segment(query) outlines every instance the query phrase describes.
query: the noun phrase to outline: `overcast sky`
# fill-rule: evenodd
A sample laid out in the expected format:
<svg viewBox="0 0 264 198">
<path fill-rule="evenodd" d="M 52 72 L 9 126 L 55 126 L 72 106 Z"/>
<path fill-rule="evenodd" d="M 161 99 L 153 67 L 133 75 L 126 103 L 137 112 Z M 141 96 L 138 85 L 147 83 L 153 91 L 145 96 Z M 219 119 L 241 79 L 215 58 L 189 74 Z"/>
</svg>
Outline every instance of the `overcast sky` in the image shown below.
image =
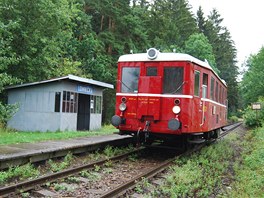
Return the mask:
<svg viewBox="0 0 264 198">
<path fill-rule="evenodd" d="M 234 40 L 237 51 L 238 66 L 240 66 L 245 59 L 251 54 L 256 54 L 264 44 L 264 0 L 249 0 L 251 1 L 243 0 L 189 0 L 189 4 L 193 7 L 193 12 L 196 13 L 200 4 L 205 14 L 205 16 L 209 15 L 213 8 L 216 8 L 219 13 L 223 19 L 222 25 L 227 27 L 231 34 L 233 40 Z"/>
</svg>

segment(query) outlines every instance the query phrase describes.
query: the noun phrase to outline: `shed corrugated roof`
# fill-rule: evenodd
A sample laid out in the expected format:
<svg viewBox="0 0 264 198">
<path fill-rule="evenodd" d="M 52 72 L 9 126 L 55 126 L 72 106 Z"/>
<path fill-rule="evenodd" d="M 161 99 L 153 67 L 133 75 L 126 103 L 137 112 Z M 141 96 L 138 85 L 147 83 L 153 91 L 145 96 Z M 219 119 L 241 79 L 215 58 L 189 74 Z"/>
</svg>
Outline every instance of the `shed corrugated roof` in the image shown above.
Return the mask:
<svg viewBox="0 0 264 198">
<path fill-rule="evenodd" d="M 109 88 L 113 89 L 115 87 L 111 84 L 109 84 L 107 83 L 94 80 L 80 77 L 73 75 L 70 74 L 70 75 L 62 77 L 52 79 L 43 81 L 35 82 L 31 83 L 27 83 L 18 85 L 10 86 L 6 87 L 6 89 L 11 89 L 23 87 L 32 86 L 40 84 L 43 84 L 56 81 L 63 80 L 71 80 L 84 83 L 90 84 L 102 87 Z"/>
</svg>

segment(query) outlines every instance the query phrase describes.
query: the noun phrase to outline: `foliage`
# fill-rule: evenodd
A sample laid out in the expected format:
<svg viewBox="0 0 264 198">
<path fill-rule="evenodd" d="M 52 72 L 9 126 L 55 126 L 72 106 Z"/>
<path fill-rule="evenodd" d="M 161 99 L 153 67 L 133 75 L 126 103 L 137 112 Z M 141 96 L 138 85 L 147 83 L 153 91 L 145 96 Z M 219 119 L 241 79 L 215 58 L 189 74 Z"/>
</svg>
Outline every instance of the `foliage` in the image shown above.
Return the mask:
<svg viewBox="0 0 264 198">
<path fill-rule="evenodd" d="M 6 171 L 0 171 L 0 184 L 2 184 L 14 178 L 26 179 L 27 178 L 32 178 L 36 177 L 40 175 L 40 173 L 37 169 L 36 170 L 32 164 L 28 164 L 21 166 L 11 167 Z"/>
<path fill-rule="evenodd" d="M 264 133 L 264 128 L 259 128 L 249 132 L 245 137 L 246 141 L 244 141 L 243 148 L 242 157 L 241 161 L 237 162 L 235 168 L 236 179 L 232 186 L 232 191 L 228 193 L 228 197 L 263 197 L 264 169 Z"/>
<path fill-rule="evenodd" d="M 8 120 L 17 112 L 19 105 L 17 104 L 9 104 L 5 105 L 0 102 L 0 127 L 2 123 L 3 126 L 5 126 Z"/>
<path fill-rule="evenodd" d="M 264 120 L 264 97 L 260 97 L 258 101 L 261 105 L 261 110 L 253 110 L 251 106 L 248 106 L 244 111 L 244 119 L 246 126 L 251 127 L 260 127 L 262 124 Z"/>
<path fill-rule="evenodd" d="M 264 65 L 264 47 L 262 47 L 258 53 L 254 55 L 251 55 L 247 61 L 247 64 L 248 70 L 244 75 L 240 86 L 241 92 L 241 94 L 244 100 L 244 105 L 246 106 L 252 103 L 257 101 L 260 96 L 263 96 L 264 90 L 264 84 L 262 80 L 259 80 L 263 78 L 264 74 L 264 69 L 263 71 Z"/>
<path fill-rule="evenodd" d="M 81 176 L 87 178 L 92 181 L 97 181 L 101 179 L 101 175 L 99 173 L 92 171 L 85 171 L 87 170 L 83 171 L 80 173 Z"/>
<path fill-rule="evenodd" d="M 232 115 L 229 119 L 230 122 L 231 120 L 231 123 L 235 123 L 238 122 L 239 118 L 238 120 L 238 117 L 233 115 L 233 117 Z"/>
<path fill-rule="evenodd" d="M 187 41 L 185 43 L 185 52 L 201 60 L 207 60 L 212 68 L 213 68 L 215 72 L 219 74 L 219 70 L 217 68 L 215 64 L 215 58 L 214 56 L 212 47 L 207 38 L 202 34 L 194 33 L 196 34 L 191 35 Z"/>
<path fill-rule="evenodd" d="M 193 33 L 198 32 L 197 28 L 193 14 L 190 10 L 190 6 L 186 0 L 168 1 L 160 0 L 156 0 L 150 10 L 150 18 L 147 19 L 147 30 L 149 37 L 149 39 L 151 46 L 158 48 L 164 51 L 170 49 L 170 46 L 173 45 L 177 46 L 177 48 L 182 49 L 184 48 L 184 43 Z"/>
<path fill-rule="evenodd" d="M 64 191 L 73 192 L 74 191 L 74 187 L 72 186 L 71 186 L 64 184 L 55 183 L 54 186 L 54 190 L 57 191 Z"/>
<path fill-rule="evenodd" d="M 233 153 L 230 140 L 225 140 L 220 142 L 209 147 L 203 149 L 200 153 L 196 154 L 176 160 L 175 165 L 171 167 L 171 169 L 166 179 L 166 183 L 160 188 L 164 195 L 170 197 L 209 197 L 213 192 L 216 186 L 221 186 L 221 177 L 225 172 L 229 164 L 228 162 L 232 157 Z"/>
<path fill-rule="evenodd" d="M 11 32 L 11 31 L 15 29 L 19 25 L 15 22 L 10 21 L 6 24 L 4 24 L 0 19 L 0 94 L 3 91 L 5 86 L 9 85 L 20 82 L 19 81 L 19 80 L 6 72 L 7 68 L 12 64 L 18 63 L 19 59 L 16 55 L 16 54 L 10 47 L 10 42 L 11 44 L 13 40 L 13 36 Z M 9 118 L 15 113 L 17 109 L 17 105 L 7 105 L 3 104 L 0 100 L 0 125 L 5 125 Z"/>
<path fill-rule="evenodd" d="M 23 1 L 7 0 L 3 0 L 1 3 L 1 8 L 0 16 L 1 20 L 5 25 L 12 21 L 17 23 L 16 27 L 11 30 L 12 40 L 8 46 L 17 57 L 19 57 L 18 61 L 8 66 L 7 71 L 10 74 L 24 81 L 34 81 L 53 77 L 60 73 L 60 68 L 64 63 L 63 59 L 71 57 L 64 56 L 68 54 L 66 52 L 65 41 L 71 40 L 73 23 L 71 17 L 74 17 L 74 4 L 67 0 L 51 1 L 53 0 L 43 0 L 33 3 L 28 0 Z M 57 11 L 59 7 L 60 12 Z"/>
<path fill-rule="evenodd" d="M 73 160 L 73 156 L 72 153 L 68 153 L 64 158 L 65 159 L 61 162 L 54 162 L 54 161 L 50 159 L 49 161 L 48 159 L 48 163 L 51 168 L 51 171 L 56 172 L 60 171 L 68 167 L 72 164 Z"/>
<path fill-rule="evenodd" d="M 228 101 L 229 113 L 236 112 L 240 99 L 238 96 L 238 83 L 236 79 L 238 74 L 238 69 L 236 65 L 236 50 L 234 42 L 231 37 L 230 33 L 226 27 L 222 26 L 223 19 L 215 8 L 214 8 L 206 20 L 201 6 L 197 12 L 197 18 L 196 18 L 199 29 L 207 38 L 213 49 L 213 53 L 215 58 L 217 68 L 220 72 L 219 76 L 226 81 L 228 88 Z"/>
<path fill-rule="evenodd" d="M 0 128 L 0 145 L 6 144 L 23 143 L 29 143 L 43 141 L 48 140 L 52 140 L 67 139 L 79 137 L 86 137 L 102 135 L 113 134 L 113 132 L 117 130 L 112 126 L 108 125 L 103 127 L 102 128 L 101 130 L 93 131 L 75 131 L 55 132 L 18 132 L 14 130 L 10 129 L 8 129 Z"/>
<path fill-rule="evenodd" d="M 226 80 L 229 88 L 229 106 L 236 108 L 238 99 L 237 94 L 237 85 L 235 80 L 237 73 L 235 65 L 236 51 L 229 32 L 226 28 L 221 26 L 222 19 L 217 11 L 213 10 L 211 15 L 206 20 L 201 10 L 196 19 L 187 0 L 156 0 L 151 2 L 144 0 L 118 0 L 114 1 L 108 0 L 83 1 L 75 0 L 40 0 L 32 4 L 30 0 L 19 1 L 15 0 L 1 0 L 0 6 L 0 94 L 4 86 L 20 82 L 32 82 L 72 74 L 114 84 L 116 77 L 116 63 L 119 56 L 126 53 L 135 52 L 143 52 L 150 47 L 155 47 L 163 51 L 171 51 L 175 48 L 177 52 L 184 52 L 185 44 L 190 36 L 200 32 L 204 34 L 212 47 L 213 55 L 209 46 L 207 52 L 203 50 L 209 44 L 205 39 L 200 37 L 197 41 L 203 41 L 196 46 L 202 46 L 203 54 L 207 54 L 206 59 L 221 72 L 221 77 Z M 104 101 L 103 120 L 106 124 L 114 112 L 114 90 L 104 92 Z M 193 45 L 188 44 L 188 49 L 195 49 Z"/>
</svg>

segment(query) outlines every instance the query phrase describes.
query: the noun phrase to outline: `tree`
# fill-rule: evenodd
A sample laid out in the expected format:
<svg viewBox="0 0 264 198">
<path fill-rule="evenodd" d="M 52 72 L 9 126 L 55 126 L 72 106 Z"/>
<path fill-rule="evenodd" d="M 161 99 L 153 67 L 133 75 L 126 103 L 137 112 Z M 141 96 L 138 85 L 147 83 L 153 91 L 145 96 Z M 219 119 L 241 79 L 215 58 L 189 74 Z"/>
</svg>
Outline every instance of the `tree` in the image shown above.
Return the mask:
<svg viewBox="0 0 264 198">
<path fill-rule="evenodd" d="M 149 39 L 152 45 L 163 50 L 170 49 L 171 45 L 181 50 L 184 48 L 184 43 L 193 33 L 197 32 L 197 27 L 195 22 L 195 18 L 190 10 L 191 9 L 186 0 L 171 0 L 173 1 L 165 0 L 167 1 L 159 0 L 155 0 L 150 12 L 150 19 L 149 17 L 147 32 L 148 30 Z"/>
<path fill-rule="evenodd" d="M 208 39 L 213 49 L 213 54 L 214 52 L 217 67 L 220 72 L 219 76 L 227 82 L 228 88 L 228 98 L 229 112 L 236 112 L 239 103 L 238 90 L 238 84 L 236 79 L 238 75 L 238 68 L 236 65 L 237 61 L 236 60 L 236 50 L 234 42 L 231 37 L 230 33 L 227 28 L 221 25 L 223 20 L 217 10 L 213 8 L 213 10 L 208 17 L 208 19 L 204 19 L 202 9 L 199 9 L 197 15 L 200 15 L 197 19 L 200 29 Z"/>
<path fill-rule="evenodd" d="M 204 34 L 205 34 L 206 30 L 206 20 L 204 16 L 204 13 L 201 6 L 200 5 L 197 12 L 197 15 L 196 19 L 197 25 L 199 29 L 200 32 Z"/>
<path fill-rule="evenodd" d="M 219 70 L 217 69 L 216 65 L 212 47 L 208 40 L 204 35 L 200 33 L 201 34 L 196 33 L 196 34 L 191 35 L 187 41 L 185 43 L 185 52 L 203 61 L 206 59 L 209 63 L 212 68 L 213 68 L 215 72 L 219 74 Z"/>
<path fill-rule="evenodd" d="M 12 30 L 16 28 L 17 24 L 16 22 L 10 22 L 7 24 L 5 24 L 0 21 L 0 90 L 1 96 L 0 105 L 0 127 L 6 123 L 16 110 L 17 109 L 17 105 L 5 105 L 5 104 L 1 102 L 5 99 L 5 95 L 1 92 L 3 91 L 5 86 L 8 85 L 19 82 L 18 79 L 7 73 L 6 74 L 6 69 L 12 64 L 17 63 L 19 59 L 9 46 L 13 39 L 13 37 L 11 33 Z"/>
<path fill-rule="evenodd" d="M 262 95 L 263 97 L 264 89 L 264 82 L 260 79 L 263 79 L 264 73 L 264 47 L 262 47 L 258 53 L 250 56 L 247 62 L 248 67 L 248 71 L 244 74 L 240 87 L 241 93 L 244 101 L 244 105 L 246 106 L 252 103 L 257 101 Z"/>
<path fill-rule="evenodd" d="M 72 57 L 67 54 L 66 46 L 68 42 L 72 37 L 72 29 L 73 25 L 72 18 L 75 5 L 73 1 L 63 0 L 54 1 L 52 0 L 41 0 L 33 3 L 29 0 L 18 1 L 14 0 L 2 0 L 0 3 L 1 10 L 0 15 L 1 20 L 5 25 L 12 21 L 17 23 L 16 27 L 11 30 L 12 40 L 8 46 L 18 58 L 16 63 L 15 61 L 6 68 L 6 72 L 24 81 L 33 81 L 50 78 L 61 74 L 68 71 L 63 68 L 69 66 L 69 63 L 74 63 Z"/>
</svg>

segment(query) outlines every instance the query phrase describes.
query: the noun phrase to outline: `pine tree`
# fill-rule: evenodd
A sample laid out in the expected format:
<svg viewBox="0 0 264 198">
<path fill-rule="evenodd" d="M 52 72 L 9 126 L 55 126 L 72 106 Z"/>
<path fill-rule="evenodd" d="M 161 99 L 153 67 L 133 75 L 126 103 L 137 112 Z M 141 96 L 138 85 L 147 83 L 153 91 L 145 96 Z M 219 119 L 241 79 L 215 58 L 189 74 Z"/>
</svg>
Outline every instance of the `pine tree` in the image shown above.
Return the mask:
<svg viewBox="0 0 264 198">
<path fill-rule="evenodd" d="M 152 45 L 157 47 L 163 50 L 166 49 L 170 49 L 171 46 L 173 46 L 180 49 L 180 50 L 184 48 L 184 43 L 193 33 L 198 32 L 196 25 L 194 16 L 190 10 L 191 9 L 186 0 L 171 0 L 173 1 L 156 0 L 151 8 L 150 18 L 148 24 L 148 30 L 149 40 L 151 41 Z"/>
<path fill-rule="evenodd" d="M 228 86 L 228 90 L 229 110 L 231 112 L 235 112 L 238 107 L 238 84 L 236 79 L 238 74 L 238 69 L 236 65 L 237 61 L 236 60 L 236 49 L 233 41 L 230 34 L 230 33 L 225 26 L 224 28 L 221 24 L 223 20 L 217 10 L 213 9 L 213 10 L 206 21 L 205 25 L 205 29 L 203 30 L 205 35 L 208 39 L 213 48 L 213 51 L 215 55 L 217 68 L 220 70 L 220 77 L 226 81 Z"/>
</svg>

